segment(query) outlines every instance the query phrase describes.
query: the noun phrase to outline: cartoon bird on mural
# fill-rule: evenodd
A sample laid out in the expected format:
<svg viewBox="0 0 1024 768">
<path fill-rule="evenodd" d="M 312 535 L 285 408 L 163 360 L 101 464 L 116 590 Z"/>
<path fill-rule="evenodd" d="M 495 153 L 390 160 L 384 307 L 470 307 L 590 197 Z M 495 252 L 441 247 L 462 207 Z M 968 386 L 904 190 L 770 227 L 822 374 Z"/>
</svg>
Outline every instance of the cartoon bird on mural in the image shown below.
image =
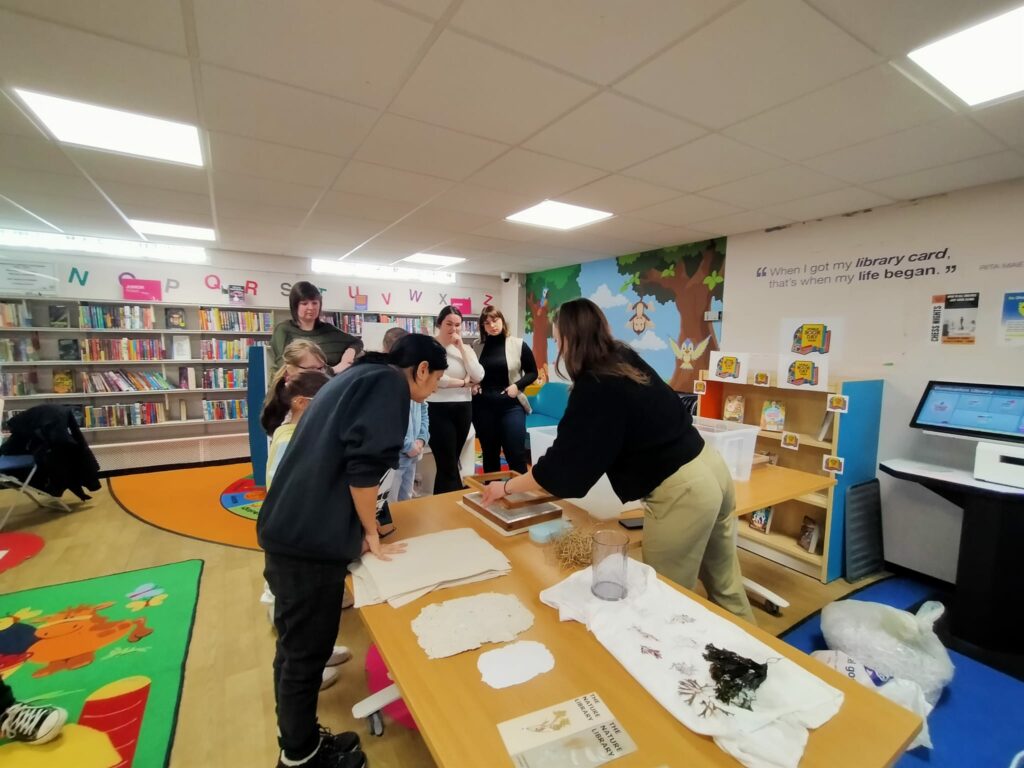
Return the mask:
<svg viewBox="0 0 1024 768">
<path fill-rule="evenodd" d="M 630 308 L 633 314 L 627 321 L 626 326 L 639 336 L 644 334 L 646 330 L 655 328 L 655 323 L 650 317 L 645 314 L 646 310 L 650 307 L 645 301 L 640 300 L 632 304 Z"/>
<path fill-rule="evenodd" d="M 671 338 L 669 340 L 674 355 L 680 360 L 679 367 L 683 369 L 689 370 L 693 369 L 693 362 L 701 357 L 706 350 L 710 342 L 711 336 L 709 336 L 695 346 L 691 339 L 687 338 L 681 344 L 677 344 L 675 340 Z"/>
</svg>

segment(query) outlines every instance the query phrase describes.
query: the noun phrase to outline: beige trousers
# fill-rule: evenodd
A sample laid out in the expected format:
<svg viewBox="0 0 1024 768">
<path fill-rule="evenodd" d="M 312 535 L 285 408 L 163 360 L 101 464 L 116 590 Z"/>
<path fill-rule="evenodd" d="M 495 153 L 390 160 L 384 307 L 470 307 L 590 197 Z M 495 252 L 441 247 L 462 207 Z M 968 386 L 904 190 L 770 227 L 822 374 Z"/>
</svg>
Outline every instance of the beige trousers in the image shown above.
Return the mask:
<svg viewBox="0 0 1024 768">
<path fill-rule="evenodd" d="M 666 479 L 644 500 L 645 516 L 643 543 L 643 560 L 662 575 L 688 589 L 693 589 L 699 577 L 712 601 L 734 614 L 756 624 L 742 581 L 736 546 L 735 490 L 727 465 L 715 449 L 706 444 L 701 453 Z"/>
</svg>

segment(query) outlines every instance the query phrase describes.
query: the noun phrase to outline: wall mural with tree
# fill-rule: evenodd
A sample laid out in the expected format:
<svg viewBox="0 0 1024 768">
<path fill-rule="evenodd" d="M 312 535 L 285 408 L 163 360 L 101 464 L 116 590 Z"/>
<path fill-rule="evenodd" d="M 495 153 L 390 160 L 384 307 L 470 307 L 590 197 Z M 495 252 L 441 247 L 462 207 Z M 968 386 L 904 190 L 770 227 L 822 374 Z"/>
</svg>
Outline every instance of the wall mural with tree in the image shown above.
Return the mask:
<svg viewBox="0 0 1024 768">
<path fill-rule="evenodd" d="M 710 352 L 720 348 L 721 321 L 705 321 L 705 311 L 723 309 L 726 239 L 717 239 L 661 248 L 623 256 L 530 274 L 526 281 L 526 329 L 540 369 L 549 374 L 556 354 L 551 333 L 551 319 L 559 304 L 584 295 L 599 305 L 607 316 L 614 335 L 637 350 L 675 390 L 688 393 L 701 369 L 707 367 Z"/>
</svg>

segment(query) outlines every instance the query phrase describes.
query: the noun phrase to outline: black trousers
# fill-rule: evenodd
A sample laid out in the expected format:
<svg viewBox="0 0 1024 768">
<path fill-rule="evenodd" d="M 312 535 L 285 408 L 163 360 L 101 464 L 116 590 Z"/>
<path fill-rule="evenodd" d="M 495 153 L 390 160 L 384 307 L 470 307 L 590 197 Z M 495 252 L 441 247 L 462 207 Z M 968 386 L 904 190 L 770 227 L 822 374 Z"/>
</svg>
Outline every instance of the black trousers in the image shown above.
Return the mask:
<svg viewBox="0 0 1024 768">
<path fill-rule="evenodd" d="M 311 754 L 319 743 L 317 704 L 323 669 L 331 654 L 338 634 L 347 562 L 318 561 L 292 557 L 266 552 L 264 575 L 275 597 L 274 622 L 277 633 L 276 651 L 273 665 L 275 698 L 279 733 L 279 743 L 286 757 L 292 760 L 299 760 Z"/>
<path fill-rule="evenodd" d="M 12 690 L 1 677 L 0 679 L 0 714 L 6 711 L 9 707 L 15 703 L 15 699 Z"/>
<path fill-rule="evenodd" d="M 436 472 L 433 493 L 439 494 L 463 489 L 462 475 L 459 465 L 459 457 L 468 437 L 472 416 L 472 402 L 441 403 L 429 402 L 428 406 L 430 438 L 429 442 L 436 466 Z M 465 468 L 467 473 L 472 473 L 473 468 Z"/>
<path fill-rule="evenodd" d="M 473 424 L 481 444 L 484 472 L 496 472 L 500 470 L 500 457 L 503 450 L 509 468 L 524 475 L 527 470 L 525 441 L 526 437 L 525 419 L 526 413 L 518 400 L 501 393 L 481 393 L 473 398 Z"/>
</svg>

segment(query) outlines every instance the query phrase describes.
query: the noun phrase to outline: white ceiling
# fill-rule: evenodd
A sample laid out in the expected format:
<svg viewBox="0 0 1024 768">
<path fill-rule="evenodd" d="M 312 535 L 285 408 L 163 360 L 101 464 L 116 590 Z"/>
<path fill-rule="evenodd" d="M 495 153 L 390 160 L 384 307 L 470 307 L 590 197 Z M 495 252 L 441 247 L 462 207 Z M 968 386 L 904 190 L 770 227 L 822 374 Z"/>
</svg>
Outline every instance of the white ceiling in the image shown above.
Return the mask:
<svg viewBox="0 0 1024 768">
<path fill-rule="evenodd" d="M 904 55 L 915 47 L 1019 4 L 1020 0 L 617 0 L 201 0 L 0 0 L 0 226 L 133 238 L 126 217 L 216 227 L 219 248 L 295 257 L 342 257 L 382 265 L 419 250 L 466 257 L 459 270 L 487 274 L 568 264 L 711 236 L 770 228 L 1024 175 L 1024 98 L 970 110 L 929 82 L 928 92 L 900 72 L 913 70 Z M 203 135 L 206 166 L 200 169 L 59 145 L 26 116 L 12 90 L 17 87 L 196 124 Z M 580 230 L 560 233 L 506 222 L 504 217 L 548 197 L 612 211 L 616 217 Z"/>
</svg>

